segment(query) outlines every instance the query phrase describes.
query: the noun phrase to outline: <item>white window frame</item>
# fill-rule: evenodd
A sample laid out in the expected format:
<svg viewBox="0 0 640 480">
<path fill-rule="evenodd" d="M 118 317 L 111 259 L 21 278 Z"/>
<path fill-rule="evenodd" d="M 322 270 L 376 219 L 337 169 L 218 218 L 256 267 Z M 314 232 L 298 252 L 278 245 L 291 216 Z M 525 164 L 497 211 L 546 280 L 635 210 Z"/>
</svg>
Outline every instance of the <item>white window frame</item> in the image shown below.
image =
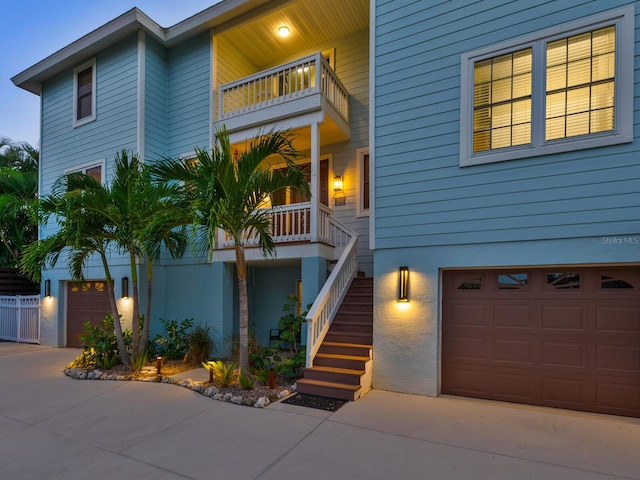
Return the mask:
<svg viewBox="0 0 640 480">
<path fill-rule="evenodd" d="M 461 60 L 461 99 L 460 152 L 459 165 L 463 167 L 584 149 L 630 142 L 633 140 L 633 100 L 634 54 L 634 6 L 632 5 L 591 16 L 476 50 L 462 55 Z M 546 84 L 545 49 L 548 42 L 616 24 L 615 101 L 615 130 L 546 141 L 544 137 L 545 131 L 545 94 Z M 473 83 L 475 62 L 481 61 L 529 47 L 533 49 L 532 112 L 532 140 L 530 144 L 502 148 L 479 152 L 473 152 Z"/>
<path fill-rule="evenodd" d="M 101 167 L 101 184 L 105 185 L 105 163 L 106 165 L 105 159 L 102 159 L 89 163 L 84 164 L 80 166 L 71 168 L 64 170 L 64 174 L 75 173 L 81 173 L 86 174 L 89 169 L 97 167 Z"/>
<path fill-rule="evenodd" d="M 356 206 L 356 217 L 366 217 L 370 215 L 371 199 L 371 195 L 372 191 L 371 186 L 371 175 L 372 171 L 371 166 L 371 158 L 369 151 L 369 147 L 364 147 L 356 150 Z M 369 208 L 364 208 L 363 194 L 364 172 L 364 156 L 369 154 L 369 196 L 370 194 L 369 203 Z"/>
<path fill-rule="evenodd" d="M 73 127 L 75 128 L 88 123 L 92 122 L 96 120 L 96 58 L 90 60 L 75 68 L 73 72 Z M 88 68 L 92 68 L 92 87 L 91 98 L 92 110 L 90 115 L 81 119 L 77 119 L 78 105 L 78 74 Z"/>
</svg>

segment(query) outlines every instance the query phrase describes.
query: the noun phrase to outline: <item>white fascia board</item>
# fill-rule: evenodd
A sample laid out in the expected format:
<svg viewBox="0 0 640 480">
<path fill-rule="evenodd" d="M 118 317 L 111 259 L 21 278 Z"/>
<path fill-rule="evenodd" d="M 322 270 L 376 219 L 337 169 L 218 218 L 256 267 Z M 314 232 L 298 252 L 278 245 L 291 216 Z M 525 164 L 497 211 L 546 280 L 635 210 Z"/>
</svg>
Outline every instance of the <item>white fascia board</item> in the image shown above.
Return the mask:
<svg viewBox="0 0 640 480">
<path fill-rule="evenodd" d="M 122 15 L 93 31 L 11 78 L 12 82 L 17 86 L 37 95 L 41 95 L 41 82 L 67 69 L 72 68 L 86 59 L 96 55 L 101 51 L 140 29 L 144 30 L 161 41 L 165 40 L 167 30 L 160 26 L 137 8 L 133 8 Z"/>
</svg>

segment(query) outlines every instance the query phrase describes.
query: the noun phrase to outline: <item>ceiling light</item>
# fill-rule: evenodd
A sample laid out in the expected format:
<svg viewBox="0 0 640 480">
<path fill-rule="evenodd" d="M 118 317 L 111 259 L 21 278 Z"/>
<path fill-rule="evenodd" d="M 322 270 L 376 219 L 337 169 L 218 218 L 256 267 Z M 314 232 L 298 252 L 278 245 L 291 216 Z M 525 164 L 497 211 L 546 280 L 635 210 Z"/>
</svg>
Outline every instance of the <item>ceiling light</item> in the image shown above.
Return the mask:
<svg viewBox="0 0 640 480">
<path fill-rule="evenodd" d="M 284 38 L 289 36 L 290 32 L 289 26 L 283 25 L 279 27 L 277 31 L 278 35 Z"/>
</svg>

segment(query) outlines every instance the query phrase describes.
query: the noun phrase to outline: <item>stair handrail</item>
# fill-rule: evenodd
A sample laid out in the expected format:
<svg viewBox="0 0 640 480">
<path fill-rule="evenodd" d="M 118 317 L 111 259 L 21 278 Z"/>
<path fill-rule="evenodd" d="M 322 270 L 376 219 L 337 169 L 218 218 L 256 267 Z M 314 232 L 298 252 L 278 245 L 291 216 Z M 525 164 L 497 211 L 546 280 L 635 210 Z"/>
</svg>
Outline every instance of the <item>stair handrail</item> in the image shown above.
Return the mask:
<svg viewBox="0 0 640 480">
<path fill-rule="evenodd" d="M 307 330 L 306 367 L 310 368 L 324 338 L 351 284 L 357 273 L 358 266 L 357 255 L 358 234 L 336 221 L 340 228 L 351 237 L 330 275 L 313 303 L 311 308 L 306 316 Z"/>
</svg>

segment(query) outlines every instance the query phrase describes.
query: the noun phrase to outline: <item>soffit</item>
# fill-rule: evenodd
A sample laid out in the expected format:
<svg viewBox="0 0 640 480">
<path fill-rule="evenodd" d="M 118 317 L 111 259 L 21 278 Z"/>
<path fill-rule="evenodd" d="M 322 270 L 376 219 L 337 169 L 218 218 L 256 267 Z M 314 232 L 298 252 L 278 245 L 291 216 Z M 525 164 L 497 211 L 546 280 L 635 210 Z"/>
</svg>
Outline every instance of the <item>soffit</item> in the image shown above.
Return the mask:
<svg viewBox="0 0 640 480">
<path fill-rule="evenodd" d="M 311 51 L 334 40 L 365 29 L 369 27 L 369 0 L 300 0 L 287 3 L 274 10 L 262 9 L 262 15 L 249 14 L 214 30 L 214 34 L 224 40 L 232 42 L 252 63 L 259 67 L 270 65 L 304 51 Z M 275 34 L 280 25 L 289 25 L 291 32 L 290 36 L 284 39 Z"/>
</svg>

